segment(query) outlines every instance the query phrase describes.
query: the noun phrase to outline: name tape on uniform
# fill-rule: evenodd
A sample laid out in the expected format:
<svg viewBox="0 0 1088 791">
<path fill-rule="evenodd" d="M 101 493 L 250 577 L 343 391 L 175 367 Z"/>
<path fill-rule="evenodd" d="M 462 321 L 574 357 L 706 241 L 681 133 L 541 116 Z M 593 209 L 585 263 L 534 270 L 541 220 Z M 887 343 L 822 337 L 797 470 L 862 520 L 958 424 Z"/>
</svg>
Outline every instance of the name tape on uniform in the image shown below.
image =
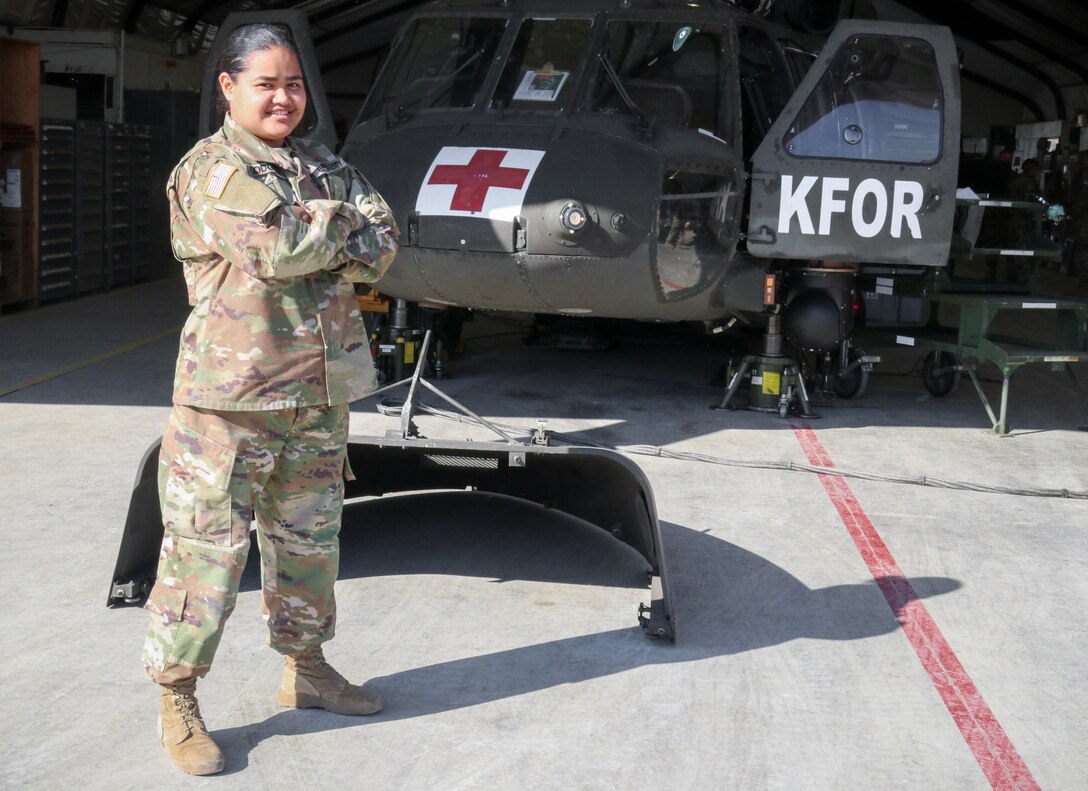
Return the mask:
<svg viewBox="0 0 1088 791">
<path fill-rule="evenodd" d="M 259 178 L 275 172 L 275 168 L 273 164 L 269 163 L 255 163 L 247 166 L 247 171 L 252 177 Z"/>
<path fill-rule="evenodd" d="M 347 167 L 347 163 L 343 159 L 336 157 L 328 162 L 320 165 L 314 169 L 315 175 L 325 175 Z"/>
</svg>

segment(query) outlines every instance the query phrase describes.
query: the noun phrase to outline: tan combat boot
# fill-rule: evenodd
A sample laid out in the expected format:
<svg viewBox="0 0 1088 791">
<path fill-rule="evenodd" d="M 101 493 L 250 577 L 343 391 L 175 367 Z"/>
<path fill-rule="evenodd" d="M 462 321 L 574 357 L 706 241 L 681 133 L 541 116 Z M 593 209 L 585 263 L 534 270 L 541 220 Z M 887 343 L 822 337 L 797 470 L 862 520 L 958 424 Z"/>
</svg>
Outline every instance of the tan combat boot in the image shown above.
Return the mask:
<svg viewBox="0 0 1088 791">
<path fill-rule="evenodd" d="M 201 715 L 195 695 L 195 679 L 171 685 L 163 685 L 160 704 L 159 731 L 160 740 L 174 764 L 184 772 L 195 775 L 208 775 L 220 772 L 224 767 L 224 755 L 209 735 Z"/>
<path fill-rule="evenodd" d="M 334 713 L 349 715 L 368 715 L 380 711 L 383 705 L 380 696 L 365 686 L 352 685 L 340 674 L 328 665 L 320 646 L 313 646 L 296 655 L 286 657 L 286 667 L 277 701 L 283 705 L 298 708 L 321 708 Z"/>
</svg>

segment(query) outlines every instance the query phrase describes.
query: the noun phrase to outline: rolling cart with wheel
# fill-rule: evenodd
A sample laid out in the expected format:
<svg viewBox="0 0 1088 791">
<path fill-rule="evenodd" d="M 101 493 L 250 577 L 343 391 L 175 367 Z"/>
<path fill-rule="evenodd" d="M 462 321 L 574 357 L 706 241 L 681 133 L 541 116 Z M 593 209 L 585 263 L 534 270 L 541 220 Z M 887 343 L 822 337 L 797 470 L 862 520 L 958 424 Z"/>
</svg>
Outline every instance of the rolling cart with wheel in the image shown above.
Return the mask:
<svg viewBox="0 0 1088 791">
<path fill-rule="evenodd" d="M 929 351 L 923 362 L 922 376 L 924 387 L 936 398 L 950 395 L 957 390 L 963 371 L 969 376 L 989 417 L 994 433 L 1005 436 L 1011 430 L 1008 421 L 1009 383 L 1014 373 L 1024 366 L 1035 363 L 1048 363 L 1056 370 L 1064 368 L 1087 414 L 1088 400 L 1073 368 L 1072 363 L 1088 361 L 1088 301 L 985 294 L 933 294 L 926 299 L 935 305 L 952 304 L 960 307 L 959 328 L 947 329 L 932 325 L 906 328 L 886 328 L 863 331 L 867 342 L 877 345 L 907 346 Z M 1052 344 L 1032 339 L 991 334 L 990 325 L 1000 310 L 1033 311 L 1054 311 L 1057 331 Z M 981 385 L 977 371 L 981 363 L 994 363 L 1002 374 L 1001 398 L 996 414 Z"/>
<path fill-rule="evenodd" d="M 1037 295 L 1037 273 L 1032 268 L 1024 282 L 1006 283 L 957 276 L 957 266 L 980 259 L 992 274 L 1001 261 L 1011 262 L 1018 270 L 1061 255 L 1059 248 L 1039 234 L 1039 221 L 1044 205 L 1028 201 L 1003 201 L 974 198 L 957 201 L 974 233 L 967 233 L 962 226 L 954 239 L 948 270 L 934 269 L 916 277 L 884 277 L 872 273 L 859 276 L 859 288 L 893 297 L 912 297 L 923 302 L 929 320 L 909 326 L 866 327 L 855 332 L 855 340 L 876 346 L 907 346 L 929 351 L 923 362 L 923 384 L 934 397 L 950 396 L 958 387 L 963 371 L 971 378 L 996 435 L 1009 434 L 1008 418 L 1009 383 L 1012 375 L 1022 367 L 1034 363 L 1049 363 L 1055 371 L 1064 367 L 1083 406 L 1088 413 L 1088 399 L 1071 365 L 1088 360 L 1088 301 Z M 1020 210 L 1036 218 L 1016 249 L 976 245 L 982 210 L 996 206 L 1006 213 L 998 218 L 1004 223 L 1010 210 Z M 999 335 L 992 325 L 998 312 L 1030 312 L 1032 317 L 1049 312 L 1053 319 L 1053 331 L 1046 339 L 1041 332 L 1025 338 L 1025 333 Z M 981 363 L 994 363 L 1002 374 L 1002 389 L 997 414 L 983 390 L 976 370 Z M 957 312 L 956 326 L 942 325 L 939 316 Z M 1031 321 L 1033 329 L 1048 322 Z"/>
</svg>

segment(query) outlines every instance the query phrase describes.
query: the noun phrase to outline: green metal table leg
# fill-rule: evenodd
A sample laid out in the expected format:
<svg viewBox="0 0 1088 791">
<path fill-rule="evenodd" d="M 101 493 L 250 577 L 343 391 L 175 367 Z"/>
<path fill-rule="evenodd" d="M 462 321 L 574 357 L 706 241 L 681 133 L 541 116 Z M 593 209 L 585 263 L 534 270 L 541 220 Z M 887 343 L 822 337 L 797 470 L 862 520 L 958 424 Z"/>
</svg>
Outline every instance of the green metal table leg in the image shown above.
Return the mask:
<svg viewBox="0 0 1088 791">
<path fill-rule="evenodd" d="M 1001 408 L 1001 416 L 1000 420 L 996 417 L 992 408 L 982 388 L 976 373 L 976 368 L 974 364 L 969 364 L 964 366 L 979 396 L 983 406 L 990 420 L 992 428 L 995 433 L 1001 434 L 1008 433 L 1005 429 L 1005 415 L 1007 403 L 1007 395 L 1008 379 L 1005 377 L 1003 389 Z"/>
<path fill-rule="evenodd" d="M 999 421 L 994 426 L 994 432 L 1000 435 L 1005 435 L 1009 433 L 1010 429 L 1007 422 L 1007 410 L 1009 386 L 1011 376 L 1015 369 L 1007 371 L 1002 369 L 1003 378 Z"/>
</svg>

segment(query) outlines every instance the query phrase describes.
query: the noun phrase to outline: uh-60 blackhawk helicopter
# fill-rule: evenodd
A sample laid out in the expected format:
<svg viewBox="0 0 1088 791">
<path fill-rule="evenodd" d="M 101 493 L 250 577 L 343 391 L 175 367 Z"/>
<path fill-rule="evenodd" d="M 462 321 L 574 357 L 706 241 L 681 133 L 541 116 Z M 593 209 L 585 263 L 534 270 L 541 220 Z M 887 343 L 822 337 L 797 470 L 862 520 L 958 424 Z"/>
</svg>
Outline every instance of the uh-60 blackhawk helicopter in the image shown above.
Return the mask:
<svg viewBox="0 0 1088 791">
<path fill-rule="evenodd" d="M 867 367 L 851 351 L 857 263 L 945 265 L 953 220 L 959 144 L 958 58 L 950 32 L 939 28 L 853 21 L 840 24 L 814 59 L 811 34 L 775 24 L 732 3 L 598 0 L 519 0 L 465 3 L 452 0 L 428 6 L 403 28 L 341 152 L 364 166 L 368 177 L 393 206 L 408 241 L 396 266 L 379 286 L 383 294 L 418 304 L 555 314 L 770 327 L 772 352 L 793 346 L 844 397 L 856 395 Z M 778 17 L 807 28 L 835 21 L 840 2 L 781 4 Z"/>
<path fill-rule="evenodd" d="M 950 31 L 939 27 L 840 19 L 845 0 L 758 2 L 651 0 L 444 0 L 421 7 L 398 34 L 339 155 L 359 168 L 392 206 L 402 230 L 402 250 L 378 289 L 397 302 L 384 332 L 412 337 L 409 317 L 437 309 L 489 309 L 551 315 L 609 317 L 763 329 L 762 347 L 743 364 L 726 397 L 748 376 L 750 401 L 771 411 L 807 410 L 801 366 L 820 372 L 827 387 L 848 398 L 862 390 L 869 361 L 851 346 L 858 264 L 945 266 L 952 234 L 960 138 L 958 56 Z M 482 443 L 412 450 L 406 417 L 402 440 L 351 441 L 351 457 L 374 474 L 355 484 L 348 496 L 417 488 L 477 486 L 551 504 L 607 529 L 644 554 L 663 590 L 664 569 L 652 495 L 636 465 L 607 451 L 500 443 L 486 452 Z M 252 21 L 279 21 L 294 28 L 311 102 L 307 135 L 334 146 L 336 141 L 303 13 L 257 12 L 229 16 L 209 57 L 200 129 L 209 134 L 219 125 L 211 110 L 219 43 L 234 26 Z M 145 460 L 143 506 L 135 494 L 110 600 L 138 599 L 162 527 L 153 516 L 154 446 Z M 639 618 L 652 634 L 673 634 L 666 596 L 662 590 L 653 611 Z M 443 451 L 455 458 L 491 453 L 493 466 L 430 463 Z M 373 453 L 398 456 L 404 464 L 373 464 Z"/>
</svg>

